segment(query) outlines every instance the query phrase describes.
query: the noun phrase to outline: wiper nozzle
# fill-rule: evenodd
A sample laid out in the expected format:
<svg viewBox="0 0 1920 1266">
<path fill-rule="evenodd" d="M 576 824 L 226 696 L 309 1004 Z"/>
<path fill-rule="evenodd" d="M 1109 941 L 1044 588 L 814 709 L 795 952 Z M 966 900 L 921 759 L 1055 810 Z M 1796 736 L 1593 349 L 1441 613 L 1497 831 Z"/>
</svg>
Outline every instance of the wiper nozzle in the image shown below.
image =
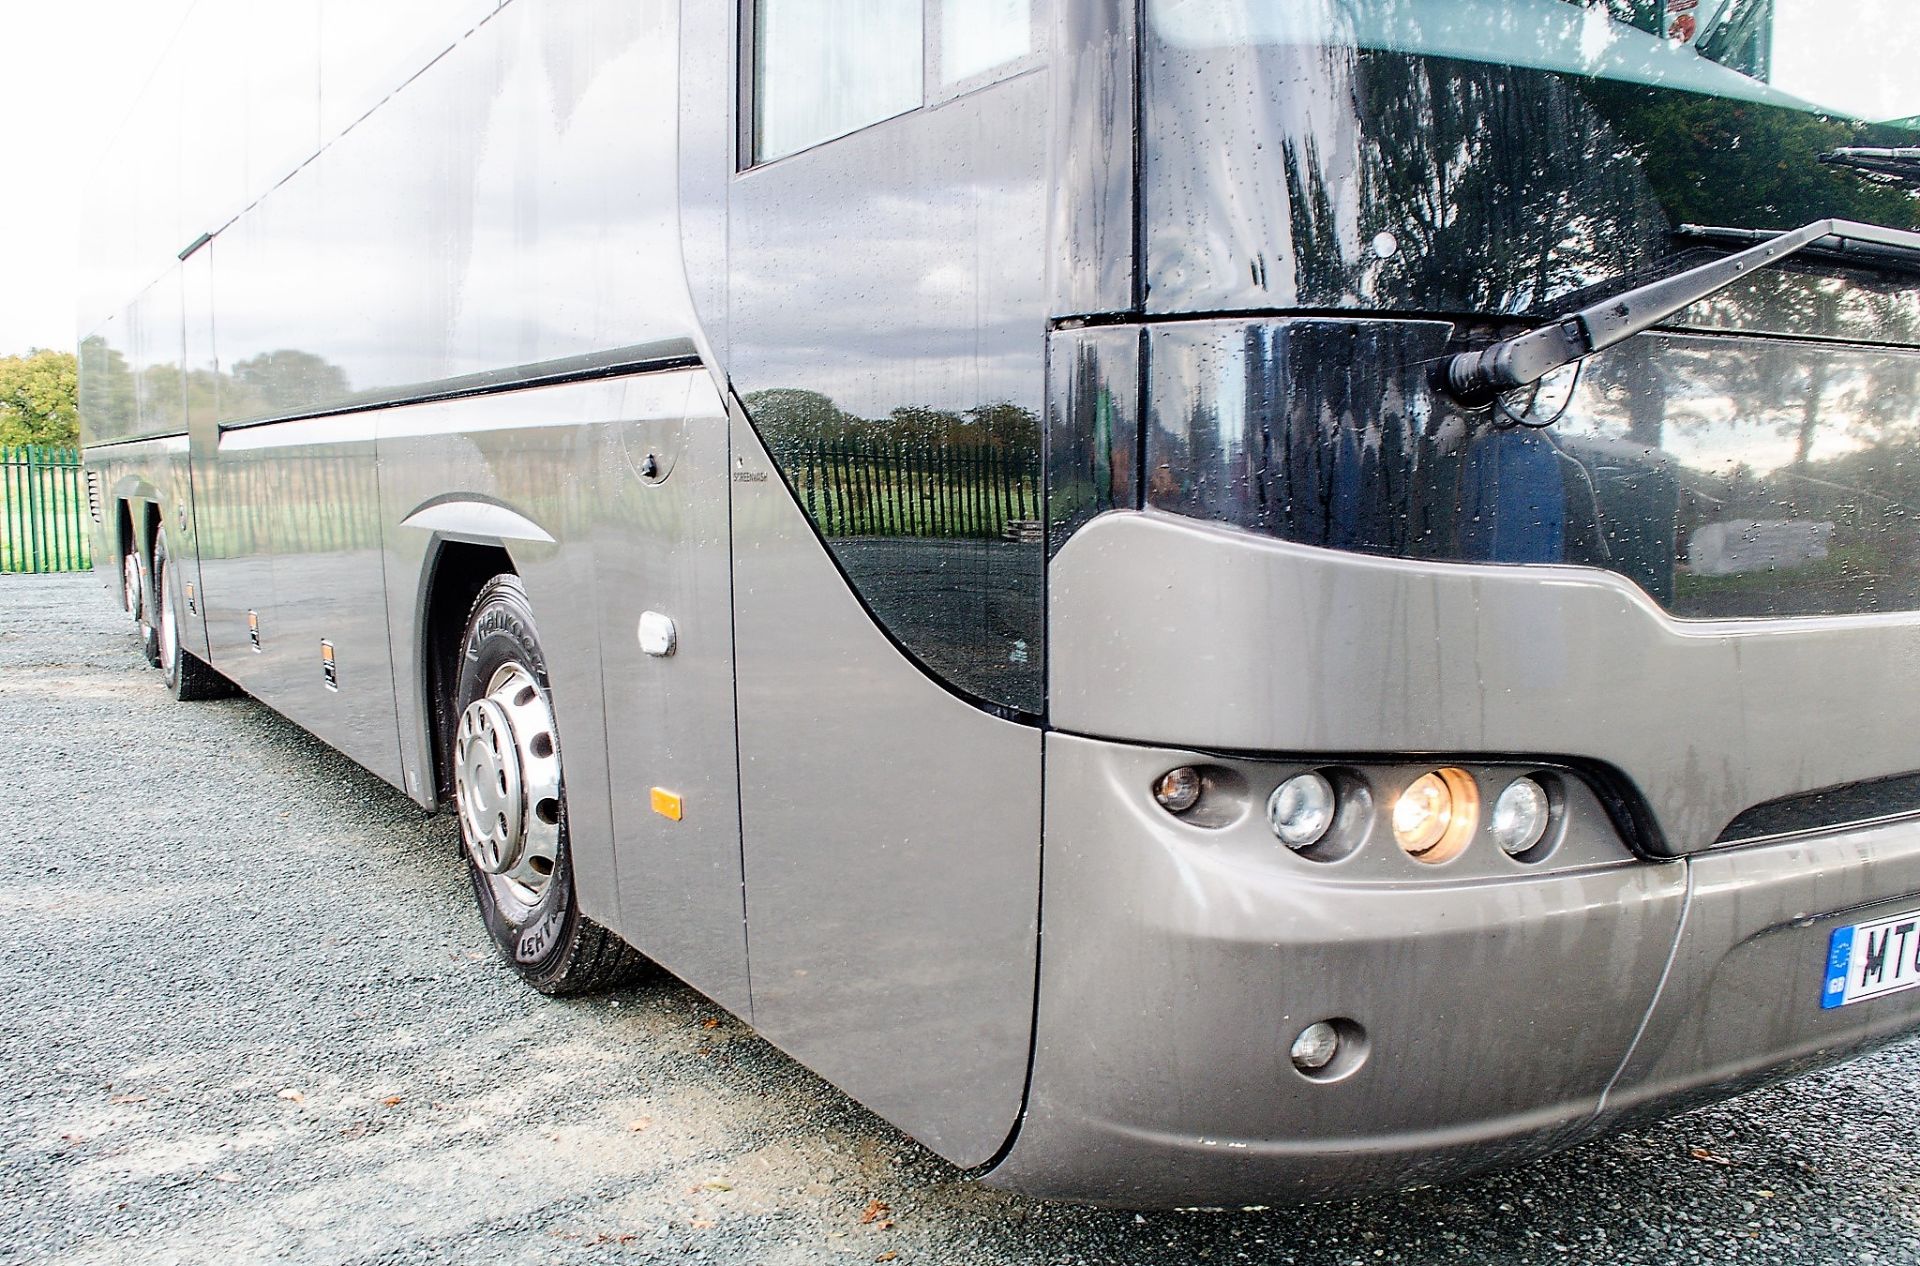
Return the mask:
<svg viewBox="0 0 1920 1266">
<path fill-rule="evenodd" d="M 1471 408 L 1487 407 L 1502 393 L 1535 383 L 1550 373 L 1613 346 L 1748 276 L 1816 243 L 1857 244 L 1891 250 L 1920 261 L 1920 233 L 1838 219 L 1823 219 L 1798 229 L 1764 236 L 1752 247 L 1675 275 L 1642 285 L 1590 305 L 1554 323 L 1499 341 L 1479 350 L 1457 354 L 1442 364 L 1437 385 L 1458 403 Z M 1681 226 L 1679 236 L 1725 235 L 1733 231 Z"/>
</svg>

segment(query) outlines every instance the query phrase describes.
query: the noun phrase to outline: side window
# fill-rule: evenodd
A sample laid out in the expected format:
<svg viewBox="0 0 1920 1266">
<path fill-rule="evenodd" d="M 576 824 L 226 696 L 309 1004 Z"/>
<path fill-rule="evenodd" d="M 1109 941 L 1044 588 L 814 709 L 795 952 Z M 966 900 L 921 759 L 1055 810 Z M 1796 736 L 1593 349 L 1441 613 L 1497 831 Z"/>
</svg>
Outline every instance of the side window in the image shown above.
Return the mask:
<svg viewBox="0 0 1920 1266">
<path fill-rule="evenodd" d="M 933 49 L 929 60 L 933 68 L 940 93 L 951 94 L 1029 68 L 1042 45 L 1035 0 L 936 0 L 939 20 L 931 25 Z"/>
<path fill-rule="evenodd" d="M 753 158 L 757 163 L 779 158 L 920 106 L 924 100 L 922 0 L 756 0 L 753 42 Z"/>
<path fill-rule="evenodd" d="M 1038 0 L 754 0 L 751 48 L 751 165 L 778 159 L 936 101 L 943 101 L 1039 65 L 1043 39 L 1044 5 Z"/>
</svg>

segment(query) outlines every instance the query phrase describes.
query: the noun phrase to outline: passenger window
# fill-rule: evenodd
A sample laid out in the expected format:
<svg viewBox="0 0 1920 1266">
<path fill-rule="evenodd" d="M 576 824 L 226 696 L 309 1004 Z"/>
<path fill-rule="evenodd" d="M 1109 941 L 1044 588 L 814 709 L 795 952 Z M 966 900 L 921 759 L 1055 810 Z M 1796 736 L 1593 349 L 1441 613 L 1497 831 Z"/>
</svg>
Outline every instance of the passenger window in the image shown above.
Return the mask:
<svg viewBox="0 0 1920 1266">
<path fill-rule="evenodd" d="M 922 0 L 757 0 L 753 46 L 753 157 L 757 163 L 779 158 L 918 107 L 923 103 L 923 49 Z"/>
<path fill-rule="evenodd" d="M 944 90 L 1002 68 L 1011 69 L 1036 51 L 1034 0 L 939 0 L 938 45 L 934 61 L 938 68 L 938 81 Z"/>
</svg>

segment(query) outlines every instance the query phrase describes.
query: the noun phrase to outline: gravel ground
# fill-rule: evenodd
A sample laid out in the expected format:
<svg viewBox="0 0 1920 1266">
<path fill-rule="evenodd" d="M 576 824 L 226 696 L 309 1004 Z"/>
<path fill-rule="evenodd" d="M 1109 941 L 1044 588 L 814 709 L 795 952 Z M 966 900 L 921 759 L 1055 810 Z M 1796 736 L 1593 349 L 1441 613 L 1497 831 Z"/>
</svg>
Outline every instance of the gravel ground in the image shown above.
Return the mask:
<svg viewBox="0 0 1920 1266">
<path fill-rule="evenodd" d="M 820 1262 L 979 1263 L 1920 1261 L 1920 1084 L 1913 1045 L 1489 1179 L 1356 1202 L 1252 1213 L 1136 1215 L 1019 1200 L 977 1187 L 681 985 L 657 982 L 593 1000 L 551 1001 L 527 991 L 492 957 L 456 859 L 453 831 L 251 700 L 174 705 L 138 657 L 130 630 L 91 577 L 0 579 L 0 836 L 19 852 L 22 881 L 1 886 L 0 1045 L 8 1080 L 0 1131 L 0 1262 Z"/>
</svg>

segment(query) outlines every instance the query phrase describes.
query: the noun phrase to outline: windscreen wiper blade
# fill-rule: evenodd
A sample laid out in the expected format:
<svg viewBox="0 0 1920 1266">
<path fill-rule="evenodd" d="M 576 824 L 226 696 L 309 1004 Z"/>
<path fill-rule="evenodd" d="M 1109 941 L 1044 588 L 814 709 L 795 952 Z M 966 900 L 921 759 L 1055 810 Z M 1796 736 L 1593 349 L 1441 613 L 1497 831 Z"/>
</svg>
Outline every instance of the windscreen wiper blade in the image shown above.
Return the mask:
<svg viewBox="0 0 1920 1266">
<path fill-rule="evenodd" d="M 1920 181 L 1920 148 L 1841 147 L 1819 155 L 1819 162 L 1852 168 L 1876 177 L 1909 182 Z"/>
<path fill-rule="evenodd" d="M 1535 383 L 1550 373 L 1624 341 L 1750 275 L 1817 243 L 1822 251 L 1871 248 L 1920 261 L 1920 233 L 1838 219 L 1825 219 L 1779 234 L 1760 234 L 1756 244 L 1729 256 L 1603 299 L 1551 324 L 1499 341 L 1479 350 L 1456 354 L 1444 363 L 1437 382 L 1456 401 L 1468 407 L 1485 407 L 1502 393 Z M 1702 230 L 1683 225 L 1680 236 L 1739 232 L 1734 230 Z"/>
<path fill-rule="evenodd" d="M 1827 238 L 1807 245 L 1799 253 L 1804 257 L 1854 265 L 1879 271 L 1920 275 L 1920 251 L 1911 246 L 1895 246 L 1852 239 Z M 1704 246 L 1734 249 L 1771 240 L 1777 235 L 1772 231 L 1716 226 L 1684 224 L 1672 232 L 1674 238 Z"/>
</svg>

